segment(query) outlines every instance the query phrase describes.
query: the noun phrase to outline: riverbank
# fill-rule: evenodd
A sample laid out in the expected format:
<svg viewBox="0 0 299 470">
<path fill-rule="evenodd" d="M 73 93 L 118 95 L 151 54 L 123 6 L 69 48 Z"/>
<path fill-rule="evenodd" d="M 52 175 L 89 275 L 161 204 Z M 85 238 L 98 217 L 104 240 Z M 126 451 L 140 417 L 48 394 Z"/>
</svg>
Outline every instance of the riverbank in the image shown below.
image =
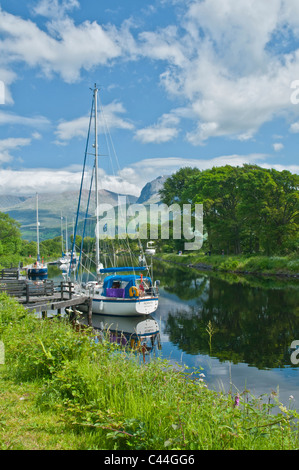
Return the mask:
<svg viewBox="0 0 299 470">
<path fill-rule="evenodd" d="M 195 253 L 175 254 L 158 253 L 155 258 L 162 261 L 171 262 L 179 265 L 193 267 L 197 269 L 242 274 L 250 274 L 271 275 L 282 276 L 299 277 L 299 257 L 295 255 L 281 257 L 277 256 L 273 257 L 259 256 L 231 255 L 208 255 Z"/>
<path fill-rule="evenodd" d="M 61 319 L 41 320 L 29 314 L 12 299 L 0 295 L 0 337 L 5 347 L 5 361 L 0 367 L 0 450 L 16 449 L 163 450 L 216 450 L 235 449 L 241 450 L 258 449 L 289 450 L 298 448 L 298 426 L 295 420 L 299 415 L 287 405 L 280 404 L 275 396 L 259 398 L 252 397 L 247 390 L 239 391 L 233 387 L 229 392 L 209 390 L 205 382 L 204 370 L 191 371 L 154 357 L 148 357 L 145 363 L 136 351 L 126 350 L 104 338 L 99 342 L 92 341 L 92 331 L 75 331 L 70 324 Z"/>
</svg>

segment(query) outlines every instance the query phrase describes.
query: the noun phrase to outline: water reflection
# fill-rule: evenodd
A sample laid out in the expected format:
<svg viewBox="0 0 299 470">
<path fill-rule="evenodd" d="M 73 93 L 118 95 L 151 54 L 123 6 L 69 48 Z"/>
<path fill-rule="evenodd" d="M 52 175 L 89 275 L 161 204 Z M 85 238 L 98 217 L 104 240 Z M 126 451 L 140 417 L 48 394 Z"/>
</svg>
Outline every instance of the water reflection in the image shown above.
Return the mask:
<svg viewBox="0 0 299 470">
<path fill-rule="evenodd" d="M 123 317 L 119 317 L 104 315 L 92 315 L 92 328 L 98 333 L 100 341 L 104 338 L 109 340 L 109 341 L 134 350 L 143 353 L 143 356 L 157 350 L 161 350 L 160 331 L 158 322 L 150 316 Z M 88 325 L 88 319 L 86 314 L 81 316 L 80 321 L 81 324 Z"/>
<path fill-rule="evenodd" d="M 164 300 L 159 308 L 159 313 L 164 319 L 164 332 L 168 337 L 170 342 L 188 355 L 206 354 L 222 361 L 229 361 L 235 364 L 244 363 L 262 369 L 281 368 L 292 365 L 290 358 L 291 353 L 290 346 L 293 340 L 299 339 L 299 283 L 297 279 L 279 280 L 271 278 L 208 274 L 199 272 L 193 269 L 184 269 L 163 263 L 156 268 L 155 273 L 161 280 L 163 290 L 161 294 Z M 212 333 L 210 338 L 207 329 L 209 323 L 212 327 Z"/>
</svg>

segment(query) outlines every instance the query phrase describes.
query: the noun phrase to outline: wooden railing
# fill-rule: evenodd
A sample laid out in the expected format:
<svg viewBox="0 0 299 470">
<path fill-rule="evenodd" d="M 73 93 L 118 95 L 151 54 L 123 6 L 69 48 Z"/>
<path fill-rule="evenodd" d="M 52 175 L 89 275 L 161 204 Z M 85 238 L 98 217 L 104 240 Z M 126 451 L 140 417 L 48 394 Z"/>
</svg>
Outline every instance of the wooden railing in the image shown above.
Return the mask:
<svg viewBox="0 0 299 470">
<path fill-rule="evenodd" d="M 74 287 L 73 283 L 69 281 L 69 282 L 64 281 L 60 283 L 61 300 L 64 300 L 64 293 L 66 293 L 68 294 L 68 298 L 71 299 L 74 292 Z"/>
<path fill-rule="evenodd" d="M 19 298 L 24 296 L 28 304 L 31 297 L 53 296 L 54 292 L 54 284 L 53 280 L 45 280 L 38 283 L 26 280 L 14 280 L 7 279 L 3 280 L 0 280 L 0 293 L 4 292 L 11 296 Z"/>
<path fill-rule="evenodd" d="M 18 268 L 5 268 L 0 270 L 0 279 L 14 279 L 18 280 L 20 275 L 19 270 Z"/>
</svg>

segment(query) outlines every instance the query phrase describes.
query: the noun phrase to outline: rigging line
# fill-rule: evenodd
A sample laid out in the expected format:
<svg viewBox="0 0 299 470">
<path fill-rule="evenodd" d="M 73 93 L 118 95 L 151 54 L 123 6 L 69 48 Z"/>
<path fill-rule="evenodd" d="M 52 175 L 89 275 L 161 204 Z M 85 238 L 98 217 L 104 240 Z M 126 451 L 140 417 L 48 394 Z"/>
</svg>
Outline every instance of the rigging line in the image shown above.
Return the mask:
<svg viewBox="0 0 299 470">
<path fill-rule="evenodd" d="M 107 122 L 101 101 L 101 99 L 99 96 L 99 105 L 101 113 L 105 131 L 104 133 L 109 157 L 112 169 L 112 172 L 114 176 L 116 176 L 113 164 L 111 157 L 110 147 L 111 145 L 113 152 L 114 156 L 119 170 L 120 170 L 120 167 L 118 159 L 113 142 Z M 106 137 L 109 137 L 109 141 L 108 143 L 108 138 Z M 110 145 L 109 144 L 110 141 Z"/>
<path fill-rule="evenodd" d="M 115 149 L 107 121 L 104 112 L 100 97 L 99 98 L 99 105 L 102 117 L 103 117 L 103 122 L 105 130 L 104 135 L 105 133 L 105 138 L 108 149 L 109 150 L 111 145 L 113 151 L 114 157 L 116 161 L 119 172 L 121 170 L 118 157 Z M 133 266 L 133 260 L 131 251 L 128 239 L 126 237 L 123 242 L 125 248 L 129 251 L 131 263 Z M 116 176 L 110 152 L 108 152 L 109 157 L 112 169 L 112 172 L 114 176 Z M 119 209 L 123 220 L 123 211 L 122 206 L 119 206 Z M 107 135 L 109 137 L 109 141 L 108 143 Z M 109 142 L 110 142 L 110 146 L 109 147 Z"/>
<path fill-rule="evenodd" d="M 78 220 L 82 194 L 82 190 L 84 178 L 86 161 L 87 157 L 88 148 L 90 133 L 94 104 L 94 100 L 93 98 L 92 103 L 90 117 L 89 121 L 89 125 L 86 144 L 84 159 L 83 169 L 82 173 L 80 189 L 78 203 L 76 218 L 76 222 L 75 226 L 73 242 L 72 246 L 71 259 L 69 271 L 69 278 L 70 276 L 74 250 L 77 231 L 78 225 Z"/>
<path fill-rule="evenodd" d="M 94 174 L 95 174 L 95 162 L 94 164 L 91 177 L 90 187 L 89 191 L 87 204 L 85 216 L 84 221 L 83 232 L 82 236 L 80 252 L 77 270 L 76 276 L 76 280 L 78 277 L 78 272 L 81 260 L 82 253 L 84 240 L 86 227 L 87 219 L 88 215 L 89 207 L 90 200 L 92 187 Z"/>
</svg>

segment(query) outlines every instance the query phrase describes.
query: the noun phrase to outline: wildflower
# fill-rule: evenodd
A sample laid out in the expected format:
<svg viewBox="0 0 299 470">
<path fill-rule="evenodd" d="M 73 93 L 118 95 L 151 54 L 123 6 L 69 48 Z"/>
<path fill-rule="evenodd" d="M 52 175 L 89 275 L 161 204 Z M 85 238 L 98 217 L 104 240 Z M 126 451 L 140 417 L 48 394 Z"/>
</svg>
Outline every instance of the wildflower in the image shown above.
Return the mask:
<svg viewBox="0 0 299 470">
<path fill-rule="evenodd" d="M 291 394 L 289 397 L 290 400 L 293 400 L 294 398 L 293 394 L 292 396 Z"/>
<path fill-rule="evenodd" d="M 238 407 L 239 405 L 239 394 L 237 394 L 235 398 L 234 407 Z"/>
</svg>

